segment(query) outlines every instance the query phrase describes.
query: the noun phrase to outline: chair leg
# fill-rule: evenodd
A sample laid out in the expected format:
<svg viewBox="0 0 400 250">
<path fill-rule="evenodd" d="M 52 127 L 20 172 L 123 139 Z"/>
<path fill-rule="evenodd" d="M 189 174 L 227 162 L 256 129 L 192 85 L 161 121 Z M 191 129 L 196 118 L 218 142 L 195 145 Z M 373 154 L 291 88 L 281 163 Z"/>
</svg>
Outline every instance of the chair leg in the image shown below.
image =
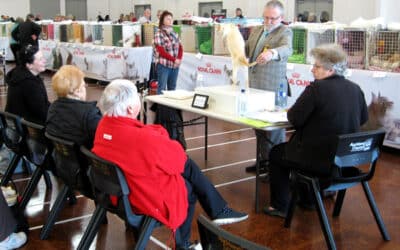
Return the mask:
<svg viewBox="0 0 400 250">
<path fill-rule="evenodd" d="M 11 160 L 9 165 L 6 170 L 6 171 L 3 176 L 1 182 L 1 186 L 6 186 L 10 180 L 15 171 L 16 168 L 21 158 L 21 156 L 14 154 Z"/>
<path fill-rule="evenodd" d="M 336 247 L 332 232 L 330 228 L 330 226 L 326 213 L 318 187 L 315 179 L 311 179 L 312 188 L 316 202 L 318 214 L 321 225 L 327 245 L 330 250 L 336 250 Z"/>
<path fill-rule="evenodd" d="M 56 200 L 52 208 L 51 209 L 47 220 L 41 231 L 40 235 L 40 239 L 43 240 L 47 239 L 51 230 L 53 226 L 54 225 L 59 213 L 62 209 L 66 201 L 66 199 L 68 195 L 69 192 L 70 194 L 70 188 L 66 185 L 65 184 L 63 188 L 58 195 Z"/>
<path fill-rule="evenodd" d="M 33 172 L 29 162 L 26 161 L 25 158 L 22 158 L 22 167 L 27 174 L 31 175 L 32 173 Z"/>
<path fill-rule="evenodd" d="M 344 199 L 346 191 L 346 189 L 344 189 L 339 191 L 337 196 L 336 199 L 334 208 L 332 217 L 338 217 L 341 211 L 342 206 Z"/>
<path fill-rule="evenodd" d="M 256 160 L 256 182 L 255 199 L 255 210 L 257 214 L 259 211 L 259 193 L 260 177 L 260 164 L 259 160 Z"/>
<path fill-rule="evenodd" d="M 52 182 L 48 171 L 44 171 L 43 174 L 44 179 L 46 186 L 47 189 L 52 189 Z"/>
<path fill-rule="evenodd" d="M 19 207 L 20 211 L 24 211 L 26 207 L 27 204 L 31 198 L 34 191 L 43 173 L 43 171 L 41 168 L 37 167 L 34 172 L 29 182 L 27 187 L 25 189 L 20 202 L 19 205 Z"/>
<path fill-rule="evenodd" d="M 284 221 L 284 226 L 287 228 L 289 228 L 291 224 L 295 209 L 297 200 L 297 192 L 296 185 L 292 191 L 292 195 L 288 206 L 288 210 Z"/>
<path fill-rule="evenodd" d="M 390 239 L 390 237 L 387 231 L 382 218 L 379 211 L 372 193 L 369 186 L 368 182 L 362 182 L 362 185 L 371 209 L 374 215 L 375 219 L 377 223 L 383 238 L 384 238 L 385 241 L 389 241 Z"/>
<path fill-rule="evenodd" d="M 97 233 L 101 223 L 104 221 L 104 217 L 106 216 L 106 209 L 105 209 L 99 205 L 98 204 L 89 223 L 82 237 L 78 246 L 77 250 L 88 250 L 94 238 Z"/>
<path fill-rule="evenodd" d="M 140 233 L 136 244 L 134 249 L 137 250 L 144 250 L 150 237 L 157 222 L 154 218 L 147 216 L 142 220 L 144 220 L 142 225 L 140 229 Z"/>
</svg>

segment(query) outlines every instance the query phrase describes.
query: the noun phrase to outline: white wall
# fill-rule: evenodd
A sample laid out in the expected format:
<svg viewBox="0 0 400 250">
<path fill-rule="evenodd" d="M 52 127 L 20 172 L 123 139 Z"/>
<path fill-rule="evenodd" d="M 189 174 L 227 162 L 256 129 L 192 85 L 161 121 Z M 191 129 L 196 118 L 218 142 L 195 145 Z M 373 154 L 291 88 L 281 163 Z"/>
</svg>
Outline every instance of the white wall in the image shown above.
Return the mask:
<svg viewBox="0 0 400 250">
<path fill-rule="evenodd" d="M 26 16 L 30 11 L 30 1 L 28 0 L 0 0 L 0 14 L 3 14 L 15 17 L 22 17 L 24 20 Z"/>
<path fill-rule="evenodd" d="M 128 13 L 134 10 L 134 5 L 145 4 L 151 4 L 152 8 L 152 17 L 155 21 L 155 17 L 157 9 L 168 9 L 173 13 L 175 18 L 178 18 L 187 11 L 196 15 L 198 14 L 198 2 L 211 2 L 219 0 L 199 0 L 195 1 L 191 0 L 87 0 L 88 18 L 95 20 L 98 14 L 104 15 L 109 14 L 112 19 L 117 19 L 120 13 Z M 370 19 L 382 16 L 389 22 L 400 22 L 400 15 L 398 14 L 399 0 L 333 0 L 333 20 L 347 24 L 359 17 Z M 261 17 L 263 7 L 268 0 L 223 0 L 223 8 L 227 9 L 227 13 L 230 17 L 234 15 L 234 11 L 238 7 L 242 8 L 244 15 L 248 17 Z M 0 0 L 0 13 L 12 16 L 20 16 L 25 17 L 30 11 L 29 0 Z M 292 21 L 294 18 L 295 4 L 295 0 L 281 0 L 285 7 L 285 19 Z M 65 14 L 65 0 L 60 0 L 60 13 Z"/>
</svg>

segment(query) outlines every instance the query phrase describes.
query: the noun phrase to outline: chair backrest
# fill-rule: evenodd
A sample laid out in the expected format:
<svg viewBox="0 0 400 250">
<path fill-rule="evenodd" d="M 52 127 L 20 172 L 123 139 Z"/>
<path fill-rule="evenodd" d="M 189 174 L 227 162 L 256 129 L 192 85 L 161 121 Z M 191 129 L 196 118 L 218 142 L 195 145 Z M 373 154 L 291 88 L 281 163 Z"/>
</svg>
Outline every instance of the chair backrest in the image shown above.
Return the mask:
<svg viewBox="0 0 400 250">
<path fill-rule="evenodd" d="M 27 157 L 29 161 L 38 166 L 42 165 L 45 161 L 46 156 L 51 152 L 52 148 L 50 141 L 45 137 L 45 126 L 38 124 L 22 119 L 21 121 L 22 127 L 24 131 L 26 144 L 28 151 Z"/>
<path fill-rule="evenodd" d="M 22 154 L 25 152 L 26 148 L 24 143 L 24 139 L 25 135 L 23 129 L 22 130 L 21 120 L 22 118 L 14 114 L 9 113 L 4 111 L 0 111 L 1 116 L 1 120 L 3 128 L 3 138 L 4 142 L 8 148 L 17 154 Z"/>
<path fill-rule="evenodd" d="M 98 156 L 89 150 L 85 146 L 81 146 L 80 149 L 82 153 L 86 156 L 89 165 L 88 170 L 88 175 L 93 188 L 94 195 L 98 205 L 102 206 L 109 211 L 116 214 L 126 220 L 128 220 L 131 225 L 138 227 L 143 219 L 143 216 L 139 216 L 133 213 L 129 198 L 130 191 L 124 175 L 123 173 L 117 165 Z M 111 202 L 111 200 L 116 198 L 116 202 Z"/>
<path fill-rule="evenodd" d="M 335 165 L 340 168 L 353 167 L 359 166 L 365 164 L 370 164 L 370 167 L 367 172 L 364 172 L 363 176 L 363 180 L 369 180 L 373 175 L 375 170 L 375 166 L 378 159 L 385 135 L 385 131 L 381 129 L 379 130 L 368 131 L 349 134 L 340 135 L 337 137 L 337 141 L 336 152 L 334 160 Z"/>
<path fill-rule="evenodd" d="M 57 137 L 51 135 L 45 132 L 45 137 L 49 139 L 53 145 L 54 149 L 53 156 L 56 168 L 57 175 L 64 181 L 64 183 L 74 189 L 80 185 L 83 180 L 79 180 L 81 175 L 86 175 L 87 164 L 86 167 L 79 154 L 79 148 L 74 142 L 70 141 Z"/>
<path fill-rule="evenodd" d="M 202 248 L 206 250 L 223 249 L 237 249 L 260 250 L 267 250 L 271 248 L 266 247 L 262 246 L 230 233 L 221 228 L 214 223 L 207 219 L 204 215 L 200 215 L 197 220 L 200 237 Z"/>
</svg>

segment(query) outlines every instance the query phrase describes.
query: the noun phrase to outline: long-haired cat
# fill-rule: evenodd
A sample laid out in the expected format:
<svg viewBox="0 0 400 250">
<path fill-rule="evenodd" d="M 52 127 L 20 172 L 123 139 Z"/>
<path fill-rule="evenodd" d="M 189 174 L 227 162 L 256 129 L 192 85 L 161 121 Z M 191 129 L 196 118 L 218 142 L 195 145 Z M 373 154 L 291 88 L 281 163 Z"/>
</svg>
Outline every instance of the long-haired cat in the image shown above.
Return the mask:
<svg viewBox="0 0 400 250">
<path fill-rule="evenodd" d="M 381 96 L 379 92 L 377 97 L 373 92 L 372 94 L 372 98 L 371 102 L 368 106 L 368 120 L 361 128 L 361 130 L 367 131 L 368 130 L 373 130 L 384 127 L 384 121 L 386 114 L 388 110 L 392 109 L 393 105 L 393 102 L 388 99 L 387 97 L 383 96 Z"/>
<path fill-rule="evenodd" d="M 218 31 L 222 31 L 223 35 L 223 39 L 224 43 L 228 50 L 230 54 L 232 62 L 232 76 L 231 81 L 232 79 L 233 84 L 237 84 L 237 74 L 239 67 L 243 66 L 247 67 L 255 65 L 253 64 L 249 64 L 245 54 L 245 42 L 238 28 L 238 26 L 232 23 L 224 23 L 216 26 Z M 246 85 L 249 83 L 246 81 Z"/>
</svg>

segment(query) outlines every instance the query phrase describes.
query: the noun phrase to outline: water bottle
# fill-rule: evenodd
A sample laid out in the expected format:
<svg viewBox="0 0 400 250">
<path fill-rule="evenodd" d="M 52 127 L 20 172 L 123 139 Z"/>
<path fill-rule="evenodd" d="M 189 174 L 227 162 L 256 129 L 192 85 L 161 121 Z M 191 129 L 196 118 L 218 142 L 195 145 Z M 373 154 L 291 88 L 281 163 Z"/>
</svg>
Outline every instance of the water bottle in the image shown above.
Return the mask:
<svg viewBox="0 0 400 250">
<path fill-rule="evenodd" d="M 247 112 L 247 106 L 248 98 L 245 89 L 241 89 L 238 97 L 238 101 L 237 103 L 238 107 L 237 112 L 239 116 L 244 116 Z"/>
<path fill-rule="evenodd" d="M 277 93 L 277 96 L 275 104 L 277 109 L 285 109 L 287 105 L 287 97 L 285 88 L 283 83 L 282 82 L 279 86 Z"/>
</svg>

